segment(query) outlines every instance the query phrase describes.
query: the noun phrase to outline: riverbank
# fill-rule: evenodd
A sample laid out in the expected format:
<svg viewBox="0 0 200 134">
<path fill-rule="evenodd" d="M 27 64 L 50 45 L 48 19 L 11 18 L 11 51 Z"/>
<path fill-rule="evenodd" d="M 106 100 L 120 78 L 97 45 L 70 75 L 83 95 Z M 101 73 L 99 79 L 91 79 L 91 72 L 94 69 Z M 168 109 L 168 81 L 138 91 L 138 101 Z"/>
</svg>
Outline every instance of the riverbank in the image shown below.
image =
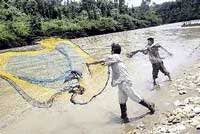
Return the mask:
<svg viewBox="0 0 200 134">
<path fill-rule="evenodd" d="M 31 25 L 31 18 L 23 16 L 18 18 L 15 20 L 7 22 L 6 21 L 2 21 L 0 25 L 1 34 L 0 35 L 0 50 L 10 48 L 26 46 L 35 44 L 36 41 L 46 38 L 51 37 L 55 37 L 71 39 L 100 35 L 119 32 L 137 29 L 160 25 L 160 23 L 151 24 L 151 22 L 146 20 L 143 20 L 135 19 L 127 15 L 121 15 L 116 19 L 114 19 L 110 17 L 103 17 L 99 18 L 96 20 L 85 19 L 81 20 L 71 20 L 67 19 L 57 20 L 56 19 L 42 20 L 39 19 L 37 23 L 32 26 Z M 33 30 L 34 26 L 38 28 Z"/>
<path fill-rule="evenodd" d="M 183 27 L 187 27 L 200 26 L 200 20 L 197 20 L 195 21 L 184 22 L 182 26 Z"/>
<path fill-rule="evenodd" d="M 182 27 L 189 27 L 196 26 L 200 26 L 200 22 L 198 25 L 198 23 L 196 24 L 183 24 Z"/>
</svg>

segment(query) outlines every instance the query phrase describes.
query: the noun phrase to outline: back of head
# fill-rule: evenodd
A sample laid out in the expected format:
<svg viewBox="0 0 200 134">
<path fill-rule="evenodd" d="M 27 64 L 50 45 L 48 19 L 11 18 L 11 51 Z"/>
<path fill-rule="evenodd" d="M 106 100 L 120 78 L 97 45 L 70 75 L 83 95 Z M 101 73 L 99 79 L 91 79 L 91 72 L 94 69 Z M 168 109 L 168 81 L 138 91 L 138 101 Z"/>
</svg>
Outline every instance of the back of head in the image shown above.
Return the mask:
<svg viewBox="0 0 200 134">
<path fill-rule="evenodd" d="M 120 54 L 121 52 L 121 46 L 118 44 L 114 43 L 111 45 L 112 51 L 112 53 L 115 54 Z"/>
<path fill-rule="evenodd" d="M 151 37 L 146 40 L 151 41 L 152 45 L 154 42 L 154 38 Z"/>
</svg>

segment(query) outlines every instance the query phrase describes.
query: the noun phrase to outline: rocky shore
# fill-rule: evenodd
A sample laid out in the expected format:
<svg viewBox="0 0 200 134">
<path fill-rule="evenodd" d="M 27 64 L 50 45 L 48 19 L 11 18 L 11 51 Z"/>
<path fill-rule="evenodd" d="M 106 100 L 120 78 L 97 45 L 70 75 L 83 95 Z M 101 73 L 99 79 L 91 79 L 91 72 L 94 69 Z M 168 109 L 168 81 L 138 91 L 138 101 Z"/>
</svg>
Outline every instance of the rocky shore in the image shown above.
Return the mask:
<svg viewBox="0 0 200 134">
<path fill-rule="evenodd" d="M 139 123 L 136 124 L 134 129 L 126 133 L 129 134 L 200 134 L 200 63 L 197 63 L 190 68 L 185 72 L 183 76 L 180 76 L 172 82 L 170 86 L 171 88 L 169 91 L 172 97 L 174 96 L 173 101 L 174 99 L 176 100 L 172 102 L 173 108 L 172 110 L 159 113 L 157 113 L 156 117 L 160 119 L 154 119 L 152 127 L 150 128 L 147 123 L 145 125 L 144 121 L 148 119 L 145 119 Z"/>
</svg>

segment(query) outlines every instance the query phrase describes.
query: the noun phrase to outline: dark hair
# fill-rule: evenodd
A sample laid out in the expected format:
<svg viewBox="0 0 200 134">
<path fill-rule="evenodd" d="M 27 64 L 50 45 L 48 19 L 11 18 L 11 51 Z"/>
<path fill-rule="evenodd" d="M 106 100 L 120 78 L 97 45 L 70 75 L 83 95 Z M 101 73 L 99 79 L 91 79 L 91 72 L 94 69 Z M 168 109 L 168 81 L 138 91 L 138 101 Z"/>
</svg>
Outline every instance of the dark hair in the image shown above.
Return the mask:
<svg viewBox="0 0 200 134">
<path fill-rule="evenodd" d="M 113 53 L 116 54 L 120 54 L 121 52 L 121 46 L 118 44 L 114 43 L 111 45 Z"/>
<path fill-rule="evenodd" d="M 147 40 L 151 41 L 153 43 L 154 42 L 154 38 L 148 38 Z"/>
</svg>

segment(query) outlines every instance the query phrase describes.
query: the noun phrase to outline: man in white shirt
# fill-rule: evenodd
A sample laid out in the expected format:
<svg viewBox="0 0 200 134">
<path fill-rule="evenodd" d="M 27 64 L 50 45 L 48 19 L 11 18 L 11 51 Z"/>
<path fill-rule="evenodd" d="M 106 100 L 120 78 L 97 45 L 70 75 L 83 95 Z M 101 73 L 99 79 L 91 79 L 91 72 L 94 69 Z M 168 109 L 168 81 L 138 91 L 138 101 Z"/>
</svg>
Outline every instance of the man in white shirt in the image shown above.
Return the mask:
<svg viewBox="0 0 200 134">
<path fill-rule="evenodd" d="M 154 107 L 155 107 L 153 103 L 150 103 L 141 98 L 138 94 L 134 91 L 132 81 L 130 80 L 128 72 L 126 67 L 124 64 L 120 55 L 121 51 L 121 46 L 118 44 L 113 43 L 111 47 L 112 47 L 111 55 L 105 59 L 91 63 L 87 63 L 88 65 L 99 64 L 103 63 L 111 67 L 112 73 L 112 80 L 111 84 L 113 87 L 118 86 L 119 103 L 120 105 L 121 113 L 121 117 L 124 123 L 128 123 L 129 121 L 128 117 L 127 116 L 127 110 L 126 103 L 128 99 L 129 98 L 134 101 L 144 106 L 149 109 L 151 114 L 153 114 L 155 111 Z"/>
</svg>

